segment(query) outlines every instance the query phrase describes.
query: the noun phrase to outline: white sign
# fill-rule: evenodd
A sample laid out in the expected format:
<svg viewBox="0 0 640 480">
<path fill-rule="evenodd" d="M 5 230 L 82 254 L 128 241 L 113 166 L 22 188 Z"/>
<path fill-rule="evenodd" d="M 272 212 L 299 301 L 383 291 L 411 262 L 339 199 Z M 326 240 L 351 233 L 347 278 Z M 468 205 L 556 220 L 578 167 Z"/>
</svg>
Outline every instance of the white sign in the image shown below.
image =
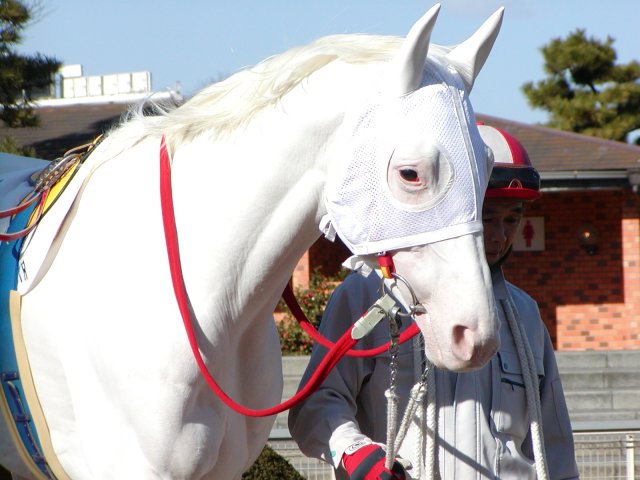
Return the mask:
<svg viewBox="0 0 640 480">
<path fill-rule="evenodd" d="M 105 96 L 134 93 L 146 93 L 151 91 L 151 81 L 150 72 L 134 72 L 132 73 L 116 74 L 97 76 L 88 76 L 66 77 L 62 77 L 62 94 L 63 98 L 71 98 Z"/>
<path fill-rule="evenodd" d="M 523 217 L 515 237 L 513 245 L 513 251 L 541 251 L 545 250 L 545 240 L 544 217 Z"/>
</svg>

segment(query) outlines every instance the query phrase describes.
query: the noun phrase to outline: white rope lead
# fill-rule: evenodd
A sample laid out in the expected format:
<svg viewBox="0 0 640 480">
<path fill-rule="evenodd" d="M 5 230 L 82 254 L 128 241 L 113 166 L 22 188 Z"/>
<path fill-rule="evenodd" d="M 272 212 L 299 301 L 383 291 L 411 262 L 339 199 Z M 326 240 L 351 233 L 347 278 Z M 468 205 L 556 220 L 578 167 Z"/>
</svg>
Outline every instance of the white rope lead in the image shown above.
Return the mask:
<svg viewBox="0 0 640 480">
<path fill-rule="evenodd" d="M 426 433 L 427 427 L 427 420 L 426 405 L 424 401 L 420 406 L 415 418 L 415 422 L 418 427 L 419 434 L 415 440 L 414 450 L 414 456 L 417 460 L 417 478 L 420 480 L 426 479 L 431 480 L 430 477 L 427 477 L 425 471 L 425 454 L 427 441 L 428 441 Z"/>
<path fill-rule="evenodd" d="M 391 470 L 395 461 L 396 453 L 397 451 L 395 447 L 398 403 L 398 396 L 392 388 L 385 391 L 385 395 L 387 399 L 387 449 L 385 461 L 385 468 Z"/>
<path fill-rule="evenodd" d="M 398 414 L 398 396 L 396 391 L 397 375 L 397 357 L 399 349 L 399 319 L 390 317 L 389 321 L 391 344 L 389 348 L 390 358 L 389 368 L 390 372 L 390 384 L 389 388 L 385 393 L 387 400 L 387 449 L 385 461 L 385 468 L 391 470 L 395 461 L 396 453 L 395 443 Z"/>
<path fill-rule="evenodd" d="M 418 382 L 411 389 L 409 400 L 406 407 L 405 412 L 396 437 L 395 439 L 394 446 L 395 451 L 399 450 L 405 437 L 409 427 L 418 407 L 421 403 L 426 391 L 426 385 L 422 382 Z"/>
<path fill-rule="evenodd" d="M 426 443 L 426 463 L 423 458 L 421 462 L 426 465 L 425 479 L 429 480 L 436 479 L 436 436 L 437 432 L 436 415 L 437 414 L 436 401 L 435 367 L 431 364 L 429 364 L 427 379 L 426 425 L 426 435 L 424 435 Z"/>
<path fill-rule="evenodd" d="M 412 421 L 418 425 L 419 434 L 416 439 L 416 454 L 417 464 L 418 476 L 413 478 L 430 480 L 435 478 L 436 414 L 435 381 L 435 373 L 434 366 L 429 363 L 420 381 L 412 387 L 404 415 L 393 443 L 393 454 L 399 450 L 405 438 L 409 427 Z M 390 442 L 389 435 L 386 440 Z"/>
<path fill-rule="evenodd" d="M 530 426 L 532 437 L 532 444 L 537 475 L 538 480 L 548 480 L 549 476 L 547 466 L 546 457 L 543 439 L 541 406 L 540 401 L 537 375 L 534 358 L 527 337 L 519 320 L 517 311 L 513 305 L 513 301 L 510 297 L 508 300 L 501 300 L 502 305 L 510 327 L 516 346 L 520 363 L 522 368 L 527 402 L 527 409 L 530 422 Z"/>
</svg>

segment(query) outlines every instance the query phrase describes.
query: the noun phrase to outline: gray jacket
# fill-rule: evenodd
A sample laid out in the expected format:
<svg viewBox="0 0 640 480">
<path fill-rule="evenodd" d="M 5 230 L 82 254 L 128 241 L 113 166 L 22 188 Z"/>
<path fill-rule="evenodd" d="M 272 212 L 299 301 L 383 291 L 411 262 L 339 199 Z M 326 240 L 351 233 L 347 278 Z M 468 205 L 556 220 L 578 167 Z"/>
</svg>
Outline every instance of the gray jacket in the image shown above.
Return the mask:
<svg viewBox="0 0 640 480">
<path fill-rule="evenodd" d="M 524 383 L 516 349 L 502 309 L 498 307 L 501 319 L 501 348 L 486 366 L 476 372 L 458 373 L 436 370 L 436 396 L 438 431 L 437 465 L 441 479 L 486 479 L 519 480 L 536 478 L 529 428 Z M 318 390 L 304 402 L 289 412 L 289 428 L 300 449 L 308 456 L 322 459 L 336 467 L 336 479 L 348 478 L 340 466 L 341 455 L 349 445 L 366 438 L 382 443 L 386 442 L 386 400 L 384 394 L 389 385 L 389 355 L 385 354 L 374 358 L 343 358 Z M 578 478 L 571 426 L 550 337 L 541 319 L 536 302 L 522 290 L 504 281 L 501 272 L 494 275 L 494 289 L 497 301 L 511 294 L 525 328 L 534 355 L 539 381 L 545 446 L 550 479 L 555 480 Z M 379 298 L 380 280 L 373 274 L 368 279 L 355 274 L 348 277 L 332 296 L 319 329 L 326 337 L 335 340 Z M 420 375 L 421 356 L 418 338 L 399 347 L 397 390 L 400 396 L 400 417 L 404 411 L 409 391 Z M 371 348 L 389 340 L 388 323 L 384 321 L 360 342 L 359 348 Z M 417 429 L 412 425 L 398 454 L 415 463 Z M 316 346 L 302 381 L 303 385 L 326 353 L 326 349 Z"/>
</svg>

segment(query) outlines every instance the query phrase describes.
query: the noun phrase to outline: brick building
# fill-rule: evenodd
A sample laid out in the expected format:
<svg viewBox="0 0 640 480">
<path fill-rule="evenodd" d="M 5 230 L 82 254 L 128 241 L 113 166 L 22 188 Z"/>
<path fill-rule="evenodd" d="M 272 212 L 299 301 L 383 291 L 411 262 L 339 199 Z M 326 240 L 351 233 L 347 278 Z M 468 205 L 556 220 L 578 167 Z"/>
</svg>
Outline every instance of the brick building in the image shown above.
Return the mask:
<svg viewBox="0 0 640 480">
<path fill-rule="evenodd" d="M 542 177 L 543 196 L 528 208 L 525 220 L 530 220 L 532 236 L 513 252 L 513 261 L 506 265 L 507 277 L 530 293 L 538 302 L 543 316 L 558 350 L 597 350 L 640 349 L 640 199 L 636 193 L 640 182 L 640 147 L 486 116 L 478 114 L 479 120 L 510 132 L 523 142 Z M 51 159 L 107 130 L 126 111 L 131 100 L 120 101 L 115 97 L 108 102 L 52 104 L 40 108 L 41 126 L 33 129 L 9 129 L 0 125 L 0 137 L 11 136 L 20 144 L 34 147 L 39 158 Z M 335 274 L 349 253 L 339 241 L 333 244 L 321 238 L 304 255 L 293 274 L 294 285 L 308 286 L 310 272 L 318 266 L 324 274 Z M 583 245 L 585 231 L 596 244 Z"/>
<path fill-rule="evenodd" d="M 637 194 L 640 168 L 640 147 L 539 127 L 531 126 L 480 115 L 481 120 L 506 130 L 518 137 L 526 147 L 534 164 L 541 173 L 543 196 L 528 208 L 525 216 L 542 219 L 544 227 L 544 249 L 513 252 L 514 261 L 505 267 L 507 276 L 537 299 L 542 314 L 558 350 L 597 350 L 640 349 L 640 200 Z M 584 231 L 590 232 L 594 245 L 584 245 Z"/>
</svg>

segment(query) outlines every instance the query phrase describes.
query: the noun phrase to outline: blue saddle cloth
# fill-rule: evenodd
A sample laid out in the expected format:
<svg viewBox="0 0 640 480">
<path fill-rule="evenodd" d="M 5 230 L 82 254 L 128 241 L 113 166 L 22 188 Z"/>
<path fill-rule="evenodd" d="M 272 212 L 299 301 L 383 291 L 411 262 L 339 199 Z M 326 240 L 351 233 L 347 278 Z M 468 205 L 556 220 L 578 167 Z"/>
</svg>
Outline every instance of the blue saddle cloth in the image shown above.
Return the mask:
<svg viewBox="0 0 640 480">
<path fill-rule="evenodd" d="M 37 468 L 48 478 L 54 478 L 43 455 L 41 446 L 25 396 L 18 368 L 13 341 L 13 334 L 9 311 L 9 291 L 16 289 L 19 266 L 18 261 L 23 238 L 7 242 L 0 242 L 0 388 L 8 406 L 20 439 Z M 48 161 L 18 156 L 0 152 L 0 210 L 8 209 L 16 206 L 33 188 L 30 178 L 32 174 L 41 170 L 48 165 Z M 0 232 L 19 231 L 25 227 L 30 216 L 37 205 L 32 205 L 12 218 L 0 218 Z"/>
<path fill-rule="evenodd" d="M 30 180 L 31 175 L 43 169 L 49 165 L 49 161 L 10 154 L 0 152 L 0 211 L 14 207 L 28 194 L 33 190 L 33 185 Z M 6 232 L 9 223 L 9 219 L 0 219 L 0 232 Z"/>
</svg>

